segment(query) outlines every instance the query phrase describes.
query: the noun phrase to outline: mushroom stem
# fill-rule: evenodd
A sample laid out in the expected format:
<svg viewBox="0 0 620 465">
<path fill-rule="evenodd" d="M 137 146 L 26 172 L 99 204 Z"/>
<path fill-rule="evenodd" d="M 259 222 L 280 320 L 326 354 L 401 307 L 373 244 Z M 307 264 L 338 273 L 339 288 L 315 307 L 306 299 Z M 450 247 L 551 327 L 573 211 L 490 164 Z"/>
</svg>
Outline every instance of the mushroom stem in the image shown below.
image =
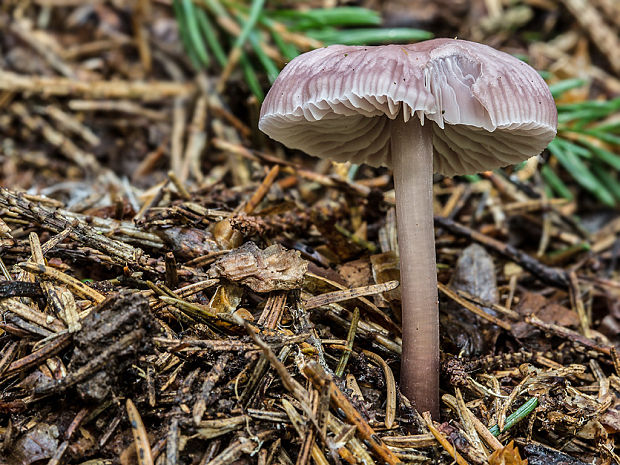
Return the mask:
<svg viewBox="0 0 620 465">
<path fill-rule="evenodd" d="M 435 242 L 433 218 L 433 159 L 432 126 L 429 121 L 424 127 L 416 116 L 404 122 L 401 114 L 391 123 L 391 151 L 395 190 L 400 265 L 402 315 L 402 342 L 401 389 L 404 395 L 414 402 L 419 412 L 429 411 L 434 419 L 439 419 L 439 326 Z"/>
</svg>

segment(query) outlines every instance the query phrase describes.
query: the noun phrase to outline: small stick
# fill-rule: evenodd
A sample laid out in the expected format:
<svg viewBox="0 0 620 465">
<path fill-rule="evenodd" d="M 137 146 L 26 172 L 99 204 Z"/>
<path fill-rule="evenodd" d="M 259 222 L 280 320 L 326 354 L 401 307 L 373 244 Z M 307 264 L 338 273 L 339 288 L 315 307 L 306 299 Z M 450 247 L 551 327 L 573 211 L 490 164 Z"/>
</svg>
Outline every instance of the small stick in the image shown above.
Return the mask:
<svg viewBox="0 0 620 465">
<path fill-rule="evenodd" d="M 144 336 L 144 331 L 139 328 L 128 333 L 118 340 L 108 345 L 94 357 L 90 358 L 87 363 L 76 370 L 70 372 L 64 377 L 57 381 L 45 384 L 38 385 L 35 389 L 35 394 L 37 397 L 42 396 L 46 396 L 52 393 L 56 393 L 61 392 L 74 385 L 81 382 L 100 370 L 119 352 L 140 341 Z"/>
<path fill-rule="evenodd" d="M 585 337 L 590 338 L 590 326 L 588 317 L 586 313 L 579 286 L 579 282 L 575 271 L 571 271 L 569 274 L 570 285 L 569 283 L 569 292 L 571 305 L 577 314 L 579 319 L 581 331 Z"/>
<path fill-rule="evenodd" d="M 216 285 L 219 281 L 218 279 L 210 279 L 187 285 L 181 288 L 175 290 L 174 293 L 176 298 L 186 298 L 204 290 L 212 287 Z M 157 300 L 150 303 L 152 309 L 157 310 L 162 308 L 169 304 Z M 159 293 L 159 295 L 163 295 L 166 293 Z"/>
<path fill-rule="evenodd" d="M 179 437 L 180 435 L 178 418 L 174 417 L 171 421 L 166 437 L 166 465 L 175 465 L 178 463 L 179 443 Z"/>
<path fill-rule="evenodd" d="M 201 95 L 196 102 L 195 108 L 191 123 L 188 129 L 189 134 L 185 150 L 182 171 L 182 178 L 187 179 L 191 171 L 192 176 L 200 183 L 204 180 L 204 175 L 201 170 L 200 161 L 200 157 L 207 143 L 207 136 L 205 131 L 205 127 L 207 116 L 207 96 Z"/>
<path fill-rule="evenodd" d="M 101 80 L 83 81 L 65 78 L 22 75 L 6 71 L 0 69 L 0 90 L 35 93 L 45 96 L 78 96 L 90 98 L 120 98 L 139 99 L 147 101 L 159 100 L 167 97 L 188 96 L 194 91 L 196 85 L 189 83 L 184 83 L 160 81 L 145 81 Z"/>
<path fill-rule="evenodd" d="M 51 144 L 59 149 L 66 158 L 85 170 L 91 170 L 96 173 L 109 172 L 106 168 L 102 167 L 94 155 L 81 149 L 71 140 L 51 126 L 46 120 L 37 115 L 32 115 L 23 103 L 15 102 L 10 107 L 10 111 L 14 114 L 33 132 L 40 132 L 45 139 Z M 0 69 L 0 76 L 2 72 Z"/>
<path fill-rule="evenodd" d="M 241 437 L 233 442 L 218 455 L 205 465 L 228 465 L 235 462 L 244 453 L 249 454 L 256 450 L 257 446 L 261 445 L 278 434 L 278 431 L 274 430 L 265 430 L 248 437 Z"/>
<path fill-rule="evenodd" d="M 43 110 L 58 123 L 68 129 L 77 134 L 91 146 L 97 146 L 101 143 L 101 139 L 89 128 L 73 115 L 66 113 L 56 106 L 49 105 L 43 108 Z"/>
<path fill-rule="evenodd" d="M 360 315 L 359 309 L 355 307 L 352 317 L 350 325 L 347 336 L 346 345 L 338 365 L 335 371 L 335 375 L 338 377 L 342 376 L 349 358 L 350 353 L 352 350 L 355 336 Z"/>
<path fill-rule="evenodd" d="M 166 284 L 169 288 L 174 289 L 178 286 L 178 282 L 177 263 L 173 252 L 168 252 L 165 256 L 165 270 Z"/>
<path fill-rule="evenodd" d="M 69 445 L 69 441 L 78 427 L 86 417 L 89 412 L 88 408 L 82 408 L 76 415 L 69 426 L 65 434 L 65 439 L 56 450 L 54 454 L 50 460 L 49 459 L 48 465 L 57 465 L 61 464 L 62 459 L 65 452 Z"/>
<path fill-rule="evenodd" d="M 26 26 L 27 23 L 25 19 L 19 20 L 13 17 L 13 21 L 9 23 L 8 29 L 20 39 L 29 45 L 39 54 L 58 72 L 68 78 L 76 80 L 76 75 L 73 69 L 66 63 L 62 59 L 57 52 L 63 48 L 54 39 L 54 37 L 41 30 L 34 31 L 31 27 Z M 41 40 L 42 33 L 46 35 L 45 40 Z M 5 29 L 6 26 L 3 24 L 1 29 Z"/>
<path fill-rule="evenodd" d="M 439 290 L 445 295 L 476 315 L 508 331 L 511 331 L 512 327 L 510 323 L 504 321 L 494 316 L 487 313 L 467 300 L 463 298 L 442 283 L 438 282 L 437 285 Z"/>
<path fill-rule="evenodd" d="M 224 353 L 218 357 L 215 363 L 205 377 L 197 400 L 192 409 L 192 415 L 195 425 L 199 425 L 203 415 L 207 407 L 207 403 L 213 389 L 223 375 L 227 364 L 231 360 L 232 356 L 230 353 Z"/>
<path fill-rule="evenodd" d="M 417 449 L 422 448 L 427 448 L 435 446 L 437 441 L 431 433 L 401 436 L 384 436 L 383 439 L 386 444 L 392 447 L 405 448 L 413 448 Z"/>
<path fill-rule="evenodd" d="M 66 347 L 70 343 L 72 336 L 68 333 L 63 333 L 39 349 L 26 356 L 11 363 L 5 372 L 5 376 L 11 375 L 42 363 L 49 358 L 57 354 Z"/>
<path fill-rule="evenodd" d="M 435 217 L 435 223 L 437 227 L 441 227 L 449 231 L 453 234 L 467 238 L 487 247 L 500 254 L 517 263 L 546 283 L 558 287 L 566 289 L 569 285 L 569 280 L 566 272 L 560 269 L 549 267 L 534 258 L 510 245 L 501 242 L 472 229 L 462 225 L 450 219 L 441 217 Z"/>
<path fill-rule="evenodd" d="M 331 403 L 336 407 L 340 409 L 351 423 L 357 427 L 356 433 L 374 450 L 377 455 L 390 465 L 401 463 L 400 461 L 383 442 L 376 433 L 353 406 L 347 398 L 329 376 L 325 373 L 317 362 L 313 361 L 304 365 L 302 370 L 316 388 L 320 390 L 325 384 L 329 384 Z"/>
<path fill-rule="evenodd" d="M 580 344 L 587 348 L 603 354 L 609 356 L 611 355 L 611 347 L 606 345 L 598 345 L 595 341 L 565 327 L 550 323 L 546 323 L 534 315 L 525 318 L 525 321 L 548 332 L 552 333 L 562 338 L 567 339 L 575 343 Z"/>
<path fill-rule="evenodd" d="M 274 291 L 270 293 L 262 312 L 257 323 L 267 328 L 276 329 L 279 322 L 287 300 L 287 293 L 282 291 Z"/>
<path fill-rule="evenodd" d="M 517 397 L 527 385 L 530 380 L 531 376 L 530 374 L 527 374 L 522 380 L 512 391 L 500 409 L 498 416 L 498 421 L 497 425 L 500 431 L 504 431 L 505 423 L 506 419 L 508 410 L 514 401 Z"/>
<path fill-rule="evenodd" d="M 3 348 L 3 352 L 2 357 L 0 360 L 0 378 L 4 373 L 9 367 L 13 359 L 17 354 L 17 350 L 20 344 L 16 341 L 14 341 L 9 343 Z"/>
<path fill-rule="evenodd" d="M 186 121 L 186 107 L 187 99 L 182 97 L 177 97 L 174 101 L 172 120 L 172 126 L 170 140 L 171 145 L 170 150 L 170 169 L 173 173 L 184 181 L 186 180 L 182 178 L 183 137 L 185 133 Z M 175 182 L 171 177 L 171 181 Z M 178 182 L 179 186 L 182 183 Z"/>
<path fill-rule="evenodd" d="M 358 296 L 357 298 L 361 305 L 360 306 L 361 311 L 373 316 L 380 320 L 382 324 L 387 330 L 385 334 L 392 332 L 398 335 L 401 335 L 401 329 L 386 313 L 382 311 L 368 299 L 362 296 Z M 321 277 L 310 272 L 305 275 L 309 278 L 328 285 L 340 291 L 350 292 L 353 290 L 347 288 L 340 283 Z M 373 286 L 392 285 L 388 283 L 370 286 L 372 288 Z M 304 304 L 304 308 L 308 309 L 308 307 Z"/>
<path fill-rule="evenodd" d="M 297 463 L 296 465 L 307 465 L 310 454 L 311 454 L 314 461 L 318 463 L 326 462 L 324 455 L 320 448 L 315 444 L 313 439 L 307 440 L 305 439 L 312 436 L 312 430 L 311 429 L 306 433 L 304 426 L 304 421 L 302 417 L 288 400 L 282 399 L 281 403 L 294 428 L 302 441 L 303 441 L 302 447 L 299 453 Z"/>
<path fill-rule="evenodd" d="M 231 125 L 245 137 L 249 137 L 252 133 L 252 130 L 243 122 L 239 119 L 232 113 L 225 109 L 223 105 L 217 96 L 214 93 L 208 97 L 208 105 L 215 115 L 227 121 Z M 220 140 L 224 143 L 226 141 Z"/>
<path fill-rule="evenodd" d="M 135 36 L 135 40 L 143 67 L 145 72 L 150 73 L 152 66 L 152 57 L 149 42 L 149 31 L 146 25 L 150 18 L 151 14 L 150 7 L 150 0 L 138 0 L 136 3 L 136 7 L 131 17 Z"/>
<path fill-rule="evenodd" d="M 165 121 L 169 117 L 167 112 L 150 109 L 130 100 L 87 100 L 73 99 L 68 102 L 68 107 L 75 111 L 96 111 L 117 112 L 140 116 L 156 121 Z"/>
<path fill-rule="evenodd" d="M 279 173 L 279 167 L 280 166 L 276 165 L 272 167 L 259 186 L 243 209 L 246 214 L 251 214 L 268 192 Z"/>
<path fill-rule="evenodd" d="M 355 299 L 359 297 L 374 295 L 385 292 L 391 291 L 399 286 L 399 282 L 395 280 L 384 283 L 366 286 L 362 286 L 357 288 L 331 292 L 312 297 L 305 301 L 304 308 L 308 310 L 338 302 Z"/>
<path fill-rule="evenodd" d="M 457 290 L 456 292 L 459 296 L 464 298 L 474 303 L 483 307 L 487 307 L 491 309 L 496 311 L 516 320 L 521 320 L 521 315 L 517 312 L 507 307 L 491 302 L 482 299 L 469 293 L 469 292 L 462 290 Z"/>
<path fill-rule="evenodd" d="M 153 340 L 156 344 L 163 346 L 162 349 L 172 353 L 183 351 L 192 351 L 196 352 L 202 350 L 206 352 L 235 352 L 233 351 L 246 352 L 251 351 L 257 348 L 252 344 L 229 339 L 222 340 L 204 339 L 170 339 L 162 337 L 154 337 Z"/>
<path fill-rule="evenodd" d="M 490 431 L 473 413 L 466 405 L 461 405 L 462 411 L 466 413 L 473 424 L 477 432 L 487 445 L 494 450 L 500 450 L 504 447 L 501 443 Z M 446 394 L 442 398 L 452 409 L 456 411 L 458 406 L 457 399 L 453 396 Z"/>
<path fill-rule="evenodd" d="M 18 264 L 19 267 L 31 273 L 41 276 L 42 278 L 52 280 L 65 285 L 76 294 L 82 297 L 94 301 L 97 305 L 105 300 L 105 296 L 75 278 L 72 277 L 55 269 L 45 265 L 40 265 L 30 262 L 23 262 Z"/>
<path fill-rule="evenodd" d="M 606 24 L 600 14 L 594 6 L 590 5 L 588 1 L 584 0 L 562 0 L 562 2 L 580 24 L 590 35 L 595 46 L 602 52 L 603 56 L 607 57 L 612 67 L 616 73 L 620 73 L 620 45 L 617 32 L 611 27 Z"/>
<path fill-rule="evenodd" d="M 457 405 L 457 412 L 462 422 L 466 437 L 472 446 L 473 450 L 478 453 L 481 458 L 486 459 L 489 455 L 487 450 L 484 447 L 478 434 L 478 431 L 472 420 L 473 416 L 467 407 L 459 388 L 456 388 L 455 390 Z"/>
<path fill-rule="evenodd" d="M 0 309 L 3 313 L 7 311 L 13 313 L 23 319 L 29 321 L 54 333 L 58 333 L 66 329 L 59 319 L 53 317 L 45 314 L 33 309 L 27 305 L 21 302 L 17 299 L 12 298 L 10 299 L 4 299 L 0 300 Z"/>
<path fill-rule="evenodd" d="M 424 412 L 423 417 L 426 423 L 428 428 L 432 434 L 435 438 L 452 458 L 454 458 L 458 465 L 469 465 L 467 461 L 463 458 L 443 435 L 434 426 L 429 412 Z"/>
<path fill-rule="evenodd" d="M 77 332 L 81 327 L 79 320 L 79 316 L 73 294 L 63 287 L 56 286 L 48 282 L 43 282 L 39 284 L 46 295 L 48 301 L 48 305 L 54 309 L 56 313 L 66 324 L 70 332 Z M 36 264 L 45 265 L 44 252 L 37 234 L 33 232 L 29 235 L 29 240 L 31 248 L 32 259 Z M 57 241 L 59 237 L 63 237 L 64 232 L 67 237 L 71 230 L 66 230 L 47 241 L 53 243 Z M 50 246 L 45 248 L 49 250 Z"/>
<path fill-rule="evenodd" d="M 72 216 L 71 212 L 43 204 L 43 199 L 35 199 L 31 196 L 22 195 L 0 187 L 0 207 L 6 208 L 10 212 L 21 216 L 28 221 L 32 221 L 59 234 L 70 227 L 72 237 L 83 245 L 90 247 L 112 257 L 118 265 L 139 265 L 144 263 L 143 251 L 118 240 L 112 239 L 101 233 L 94 227 L 86 223 L 85 217 L 76 215 Z M 92 223 L 97 224 L 96 217 Z"/>
</svg>

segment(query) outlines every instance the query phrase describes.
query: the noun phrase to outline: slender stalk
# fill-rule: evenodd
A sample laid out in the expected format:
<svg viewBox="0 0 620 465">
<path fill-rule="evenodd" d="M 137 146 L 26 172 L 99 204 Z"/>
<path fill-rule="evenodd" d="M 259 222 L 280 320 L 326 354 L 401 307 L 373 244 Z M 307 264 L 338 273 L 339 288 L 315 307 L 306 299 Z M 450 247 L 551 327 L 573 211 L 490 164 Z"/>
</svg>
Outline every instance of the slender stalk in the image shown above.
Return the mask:
<svg viewBox="0 0 620 465">
<path fill-rule="evenodd" d="M 415 116 L 405 123 L 400 115 L 391 124 L 391 148 L 396 198 L 396 208 L 400 257 L 401 297 L 402 305 L 402 333 L 403 349 L 401 367 L 401 390 L 415 405 L 419 412 L 429 411 L 434 419 L 439 419 L 439 328 L 437 282 L 433 217 L 433 203 L 432 186 L 433 164 L 432 130 L 429 122 L 423 127 Z"/>
</svg>

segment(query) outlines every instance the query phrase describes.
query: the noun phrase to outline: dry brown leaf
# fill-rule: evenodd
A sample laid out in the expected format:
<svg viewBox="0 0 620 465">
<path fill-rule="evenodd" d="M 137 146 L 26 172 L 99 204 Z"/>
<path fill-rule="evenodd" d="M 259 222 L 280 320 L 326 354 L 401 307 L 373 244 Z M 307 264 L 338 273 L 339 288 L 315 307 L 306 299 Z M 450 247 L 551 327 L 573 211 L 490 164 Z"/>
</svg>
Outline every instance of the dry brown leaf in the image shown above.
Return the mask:
<svg viewBox="0 0 620 465">
<path fill-rule="evenodd" d="M 521 459 L 520 454 L 518 448 L 514 445 L 514 441 L 511 441 L 509 444 L 501 449 L 495 451 L 489 458 L 489 465 L 527 465 L 528 462 L 527 459 Z"/>
<path fill-rule="evenodd" d="M 301 287 L 307 268 L 307 262 L 301 258 L 299 251 L 287 250 L 279 244 L 275 244 L 263 250 L 259 249 L 253 242 L 248 242 L 217 260 L 208 271 L 208 276 L 215 278 L 223 277 L 231 281 L 246 285 L 256 292 L 264 293 L 279 290 L 289 290 Z"/>
</svg>

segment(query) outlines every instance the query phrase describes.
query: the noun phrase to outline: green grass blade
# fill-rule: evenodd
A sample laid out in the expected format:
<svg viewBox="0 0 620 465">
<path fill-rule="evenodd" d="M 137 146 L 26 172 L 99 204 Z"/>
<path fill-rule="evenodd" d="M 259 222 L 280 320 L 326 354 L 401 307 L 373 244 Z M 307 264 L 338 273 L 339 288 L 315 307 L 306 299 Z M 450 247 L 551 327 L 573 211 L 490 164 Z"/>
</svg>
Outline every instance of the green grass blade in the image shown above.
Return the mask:
<svg viewBox="0 0 620 465">
<path fill-rule="evenodd" d="M 559 136 L 556 140 L 557 145 L 561 145 L 564 150 L 572 151 L 574 153 L 582 157 L 582 158 L 589 159 L 593 158 L 591 151 L 569 140 L 565 139 Z"/>
<path fill-rule="evenodd" d="M 557 138 L 549 144 L 548 148 L 552 154 L 556 157 L 558 161 L 573 177 L 575 181 L 598 198 L 603 204 L 614 207 L 615 201 L 612 195 L 607 189 L 591 172 L 585 164 L 576 154 L 569 150 L 565 150 L 561 143 L 559 143 Z"/>
<path fill-rule="evenodd" d="M 620 156 L 610 151 L 603 148 L 597 146 L 583 139 L 579 141 L 592 152 L 597 159 L 608 164 L 616 170 L 620 171 Z"/>
<path fill-rule="evenodd" d="M 620 107 L 620 98 L 616 98 L 614 99 L 605 101 L 601 100 L 590 100 L 586 101 L 567 104 L 562 104 L 558 105 L 558 109 L 560 112 L 567 111 L 578 111 L 587 109 L 594 110 L 598 110 L 605 111 L 611 113 L 619 109 Z"/>
<path fill-rule="evenodd" d="M 564 124 L 573 121 L 577 121 L 578 125 L 582 127 L 586 124 L 595 120 L 607 117 L 614 111 L 606 107 L 600 108 L 584 108 L 580 110 L 572 111 L 559 111 L 558 116 L 558 124 Z"/>
<path fill-rule="evenodd" d="M 594 130 L 584 130 L 583 133 L 589 135 L 590 135 L 610 144 L 620 145 L 620 136 L 606 132 Z"/>
<path fill-rule="evenodd" d="M 242 31 L 237 38 L 234 47 L 238 48 L 243 46 L 249 35 L 251 31 L 255 28 L 258 18 L 262 11 L 264 6 L 265 0 L 253 0 L 250 11 L 249 16 L 243 25 Z"/>
<path fill-rule="evenodd" d="M 291 29 L 298 30 L 305 30 L 314 28 L 333 27 L 356 26 L 376 26 L 381 24 L 381 16 L 376 12 L 365 8 L 355 7 L 339 7 L 335 8 L 318 8 L 305 11 L 293 10 L 270 11 L 269 15 L 275 19 L 287 21 L 290 25 Z"/>
<path fill-rule="evenodd" d="M 180 38 L 184 48 L 192 64 L 198 69 L 201 65 L 200 60 L 193 49 L 191 40 L 189 36 L 188 29 L 186 22 L 185 16 L 181 2 L 181 0 L 173 0 L 172 7 L 173 5 L 173 10 L 177 19 Z"/>
<path fill-rule="evenodd" d="M 205 5 L 206 5 L 213 14 L 219 17 L 230 18 L 230 16 L 226 10 L 218 1 L 214 0 L 203 0 Z"/>
<path fill-rule="evenodd" d="M 222 47 L 218 38 L 215 32 L 215 30 L 207 14 L 201 9 L 196 8 L 198 24 L 206 40 L 209 47 L 212 51 L 217 61 L 221 66 L 225 66 L 227 59 L 226 53 Z"/>
<path fill-rule="evenodd" d="M 546 164 L 542 166 L 540 173 L 545 183 L 551 190 L 554 193 L 561 197 L 572 201 L 574 197 L 572 193 L 566 185 L 550 166 Z"/>
<path fill-rule="evenodd" d="M 299 50 L 292 44 L 287 42 L 278 31 L 278 29 L 274 20 L 266 15 L 267 11 L 263 11 L 258 20 L 261 25 L 268 29 L 272 37 L 274 42 L 279 49 L 283 56 L 289 61 L 299 55 Z"/>
<path fill-rule="evenodd" d="M 300 54 L 299 50 L 292 44 L 287 43 L 277 31 L 273 28 L 269 28 L 269 30 L 274 42 L 286 60 L 290 61 Z"/>
<path fill-rule="evenodd" d="M 567 79 L 548 86 L 553 97 L 556 98 L 560 96 L 567 91 L 576 88 L 583 86 L 587 81 L 583 79 L 576 78 L 574 79 Z"/>
<path fill-rule="evenodd" d="M 461 177 L 470 183 L 475 183 L 481 181 L 482 179 L 479 175 L 475 174 L 471 175 L 462 175 Z"/>
<path fill-rule="evenodd" d="M 261 85 L 253 67 L 244 51 L 241 56 L 240 61 L 246 82 L 249 88 L 252 93 L 261 103 L 264 99 L 264 94 Z"/>
<path fill-rule="evenodd" d="M 305 33 L 310 37 L 328 44 L 360 45 L 402 42 L 411 42 L 429 39 L 433 37 L 432 33 L 423 30 L 410 28 L 383 28 L 379 29 L 346 29 L 342 30 L 330 29 L 310 30 Z"/>
<path fill-rule="evenodd" d="M 264 51 L 262 46 L 262 42 L 259 38 L 257 31 L 252 31 L 249 35 L 249 41 L 257 57 L 261 63 L 267 74 L 270 83 L 273 84 L 278 75 L 280 71 L 278 67 L 274 62 Z"/>
<path fill-rule="evenodd" d="M 612 194 L 617 201 L 620 201 L 620 183 L 617 178 L 617 176 L 614 176 L 606 166 L 599 162 L 595 162 L 592 166 L 592 169 L 594 173 L 600 181 Z"/>
<path fill-rule="evenodd" d="M 493 435 L 497 437 L 501 433 L 507 430 L 522 420 L 534 410 L 538 404 L 538 399 L 535 397 L 529 399 L 512 414 L 507 417 L 504 426 L 504 428 L 501 432 L 496 424 L 488 429 Z"/>
<path fill-rule="evenodd" d="M 538 74 L 545 80 L 547 80 L 551 79 L 552 75 L 549 71 L 542 70 L 538 70 Z"/>
<path fill-rule="evenodd" d="M 192 48 L 203 65 L 208 66 L 210 61 L 205 44 L 201 36 L 196 15 L 196 9 L 192 1 L 193 0 L 181 0 L 181 3 L 188 35 Z"/>
</svg>

